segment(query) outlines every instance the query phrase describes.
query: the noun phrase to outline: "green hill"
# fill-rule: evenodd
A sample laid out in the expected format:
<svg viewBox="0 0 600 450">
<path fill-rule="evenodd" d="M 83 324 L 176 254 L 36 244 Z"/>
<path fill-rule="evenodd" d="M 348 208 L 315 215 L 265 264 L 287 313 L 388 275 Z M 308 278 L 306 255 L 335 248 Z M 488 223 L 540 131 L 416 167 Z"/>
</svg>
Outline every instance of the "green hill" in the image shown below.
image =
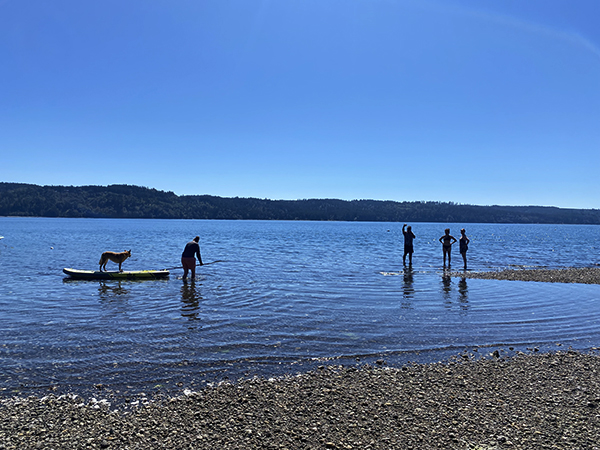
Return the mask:
<svg viewBox="0 0 600 450">
<path fill-rule="evenodd" d="M 439 202 L 405 202 L 370 200 L 308 199 L 300 200 L 274 200 L 251 198 L 227 198 L 205 195 L 179 196 L 173 193 L 144 187 L 125 185 L 93 186 L 44 186 L 14 183 L 0 183 L 0 216 L 127 218 L 200 219 L 292 220 L 419 222 L 510 223 L 600 224 L 600 209 L 573 209 L 533 206 L 481 206 Z"/>
</svg>

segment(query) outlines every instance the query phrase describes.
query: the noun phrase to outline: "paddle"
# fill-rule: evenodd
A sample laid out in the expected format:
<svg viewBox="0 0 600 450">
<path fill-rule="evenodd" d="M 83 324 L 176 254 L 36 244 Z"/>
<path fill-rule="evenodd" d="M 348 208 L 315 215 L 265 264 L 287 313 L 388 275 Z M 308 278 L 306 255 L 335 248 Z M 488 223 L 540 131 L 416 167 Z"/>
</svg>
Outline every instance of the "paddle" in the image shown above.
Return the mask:
<svg viewBox="0 0 600 450">
<path fill-rule="evenodd" d="M 224 262 L 224 260 L 216 260 L 214 261 L 202 264 L 202 266 L 204 266 L 220 262 Z M 164 270 L 170 270 L 181 269 L 184 267 L 182 266 L 178 266 L 176 267 L 161 269 Z M 199 263 L 195 265 L 198 267 L 200 267 Z"/>
</svg>

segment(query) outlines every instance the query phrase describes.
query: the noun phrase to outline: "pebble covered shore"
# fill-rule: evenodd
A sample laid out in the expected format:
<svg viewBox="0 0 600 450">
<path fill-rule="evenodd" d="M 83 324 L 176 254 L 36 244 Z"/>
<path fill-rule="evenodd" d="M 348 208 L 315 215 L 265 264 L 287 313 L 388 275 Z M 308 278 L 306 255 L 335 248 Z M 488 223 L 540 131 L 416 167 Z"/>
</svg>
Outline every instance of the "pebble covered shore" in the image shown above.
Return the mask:
<svg viewBox="0 0 600 450">
<path fill-rule="evenodd" d="M 476 361 L 471 353 L 464 353 L 445 363 L 407 365 L 401 368 L 387 368 L 383 365 L 360 367 L 323 366 L 306 374 L 275 379 L 249 379 L 210 387 L 178 397 L 157 399 L 130 410 L 116 409 L 100 401 L 88 401 L 76 396 L 57 396 L 3 399 L 0 404 L 0 449 L 366 449 L 600 449 L 600 356 L 565 350 L 557 353 L 521 353 L 505 358 L 502 351 Z"/>
<path fill-rule="evenodd" d="M 591 268 L 576 268 L 554 269 L 534 269 L 508 270 L 484 272 L 456 272 L 452 275 L 468 278 L 491 279 L 500 280 L 523 281 L 549 282 L 568 283 L 600 284 L 600 267 L 595 267 Z"/>
</svg>

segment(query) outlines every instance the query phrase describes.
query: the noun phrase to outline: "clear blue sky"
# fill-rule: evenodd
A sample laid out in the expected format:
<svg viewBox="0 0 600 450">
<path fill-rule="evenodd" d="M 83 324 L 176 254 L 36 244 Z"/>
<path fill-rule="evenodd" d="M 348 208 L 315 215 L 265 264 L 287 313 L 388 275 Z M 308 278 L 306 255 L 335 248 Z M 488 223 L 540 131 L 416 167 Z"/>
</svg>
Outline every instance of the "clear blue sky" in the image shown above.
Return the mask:
<svg viewBox="0 0 600 450">
<path fill-rule="evenodd" d="M 318 198 L 449 201 L 483 205 L 544 205 L 600 209 L 600 0 L 533 0 L 129 0 L 0 0 L 0 181 L 49 185 L 132 184 L 185 194 L 291 199 Z"/>
</svg>

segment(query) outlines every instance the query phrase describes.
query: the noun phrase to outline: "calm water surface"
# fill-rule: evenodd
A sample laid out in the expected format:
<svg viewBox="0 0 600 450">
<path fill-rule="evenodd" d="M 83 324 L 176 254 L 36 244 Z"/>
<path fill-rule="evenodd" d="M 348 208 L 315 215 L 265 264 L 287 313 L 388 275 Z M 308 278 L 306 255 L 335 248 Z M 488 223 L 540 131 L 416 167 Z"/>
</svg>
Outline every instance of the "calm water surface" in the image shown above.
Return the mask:
<svg viewBox="0 0 600 450">
<path fill-rule="evenodd" d="M 329 358 L 347 364 L 384 358 L 390 365 L 414 361 L 435 361 L 474 347 L 523 349 L 530 347 L 557 349 L 557 344 L 583 350 L 600 346 L 600 286 L 533 283 L 449 278 L 442 269 L 441 244 L 437 241 L 447 225 L 458 239 L 461 224 L 412 224 L 416 239 L 412 271 L 402 271 L 402 223 L 376 223 L 0 218 L 0 317 L 0 396 L 29 393 L 57 386 L 83 391 L 98 383 L 138 391 L 194 384 L 248 375 L 274 375 L 302 370 Z M 594 266 L 600 262 L 600 226 L 465 224 L 470 243 L 470 270 L 495 270 L 508 267 L 539 267 Z M 166 281 L 72 281 L 61 273 L 64 267 L 96 270 L 101 252 L 131 250 L 133 257 L 124 263 L 124 270 L 176 268 L 184 244 L 199 234 L 204 262 L 221 261 L 198 269 L 199 277 L 195 282 L 181 280 L 182 270 L 175 269 Z M 453 253 L 455 271 L 463 266 L 457 247 Z"/>
</svg>

